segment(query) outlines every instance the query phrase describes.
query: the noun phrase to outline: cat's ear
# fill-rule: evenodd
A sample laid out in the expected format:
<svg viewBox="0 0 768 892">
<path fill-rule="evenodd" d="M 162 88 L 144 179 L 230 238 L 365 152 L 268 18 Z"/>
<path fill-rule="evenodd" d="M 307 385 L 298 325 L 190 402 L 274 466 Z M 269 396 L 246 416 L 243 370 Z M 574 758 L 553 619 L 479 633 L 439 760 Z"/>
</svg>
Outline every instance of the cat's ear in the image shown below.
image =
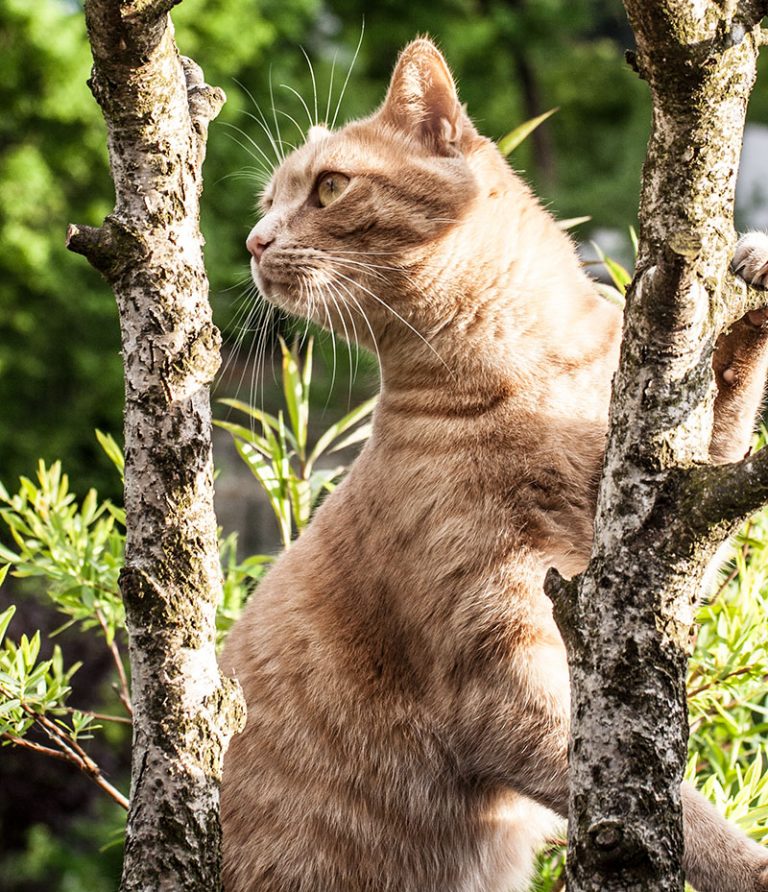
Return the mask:
<svg viewBox="0 0 768 892">
<path fill-rule="evenodd" d="M 429 39 L 421 38 L 409 44 L 402 52 L 395 67 L 384 103 L 379 112 L 380 119 L 419 139 L 439 154 L 453 154 L 460 146 L 464 131 L 472 127 L 459 100 L 453 78 L 443 56 Z"/>
</svg>

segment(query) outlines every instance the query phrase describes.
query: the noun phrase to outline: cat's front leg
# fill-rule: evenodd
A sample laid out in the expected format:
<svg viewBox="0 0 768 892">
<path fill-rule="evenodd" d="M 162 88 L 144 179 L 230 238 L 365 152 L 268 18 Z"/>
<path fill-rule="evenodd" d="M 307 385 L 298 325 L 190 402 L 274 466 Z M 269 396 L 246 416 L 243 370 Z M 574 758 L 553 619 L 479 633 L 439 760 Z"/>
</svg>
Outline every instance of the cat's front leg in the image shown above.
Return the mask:
<svg viewBox="0 0 768 892">
<path fill-rule="evenodd" d="M 745 455 L 749 448 L 757 414 L 761 406 L 768 363 L 768 294 L 765 308 L 748 313 L 717 340 L 713 361 L 718 390 L 714 413 L 714 425 L 710 451 L 712 460 L 719 463 L 737 461 Z M 747 281 L 759 287 L 768 287 L 768 233 L 752 232 L 743 236 L 737 244 L 732 264 L 733 269 Z"/>
<path fill-rule="evenodd" d="M 568 808 L 568 752 L 569 732 L 567 686 L 564 682 L 564 649 L 553 644 L 528 657 L 524 697 L 519 684 L 504 703 L 493 697 L 473 698 L 471 711 L 466 715 L 474 720 L 474 727 L 467 724 L 458 729 L 466 754 L 468 774 L 478 774 L 516 791 L 567 818 Z M 684 783 L 681 790 L 683 806 L 684 844 L 683 864 L 689 883 L 699 892 L 768 892 L 768 850 L 752 841 L 735 826 L 723 818 L 713 806 L 690 785 Z M 497 677 L 492 687 L 496 695 L 503 688 L 503 681 Z"/>
</svg>

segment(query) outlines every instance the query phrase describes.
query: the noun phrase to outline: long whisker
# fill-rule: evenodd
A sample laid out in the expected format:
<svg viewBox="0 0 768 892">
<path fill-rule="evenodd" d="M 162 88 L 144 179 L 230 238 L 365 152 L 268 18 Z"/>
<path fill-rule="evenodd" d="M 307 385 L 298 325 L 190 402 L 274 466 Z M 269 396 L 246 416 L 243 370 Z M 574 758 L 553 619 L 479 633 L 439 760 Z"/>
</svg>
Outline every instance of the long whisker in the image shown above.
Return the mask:
<svg viewBox="0 0 768 892">
<path fill-rule="evenodd" d="M 318 100 L 317 87 L 314 70 L 311 61 L 304 48 L 300 46 L 300 49 L 306 60 L 309 68 L 313 87 L 314 105 L 314 124 L 319 125 L 318 106 Z"/>
<path fill-rule="evenodd" d="M 285 157 L 283 149 L 283 141 L 277 116 L 274 98 L 274 92 L 272 80 L 272 67 L 270 64 L 269 75 L 269 88 L 271 107 L 274 121 L 277 133 L 277 138 L 280 149 L 280 161 L 284 161 Z"/>
<path fill-rule="evenodd" d="M 349 320 L 353 331 L 355 354 L 354 369 L 352 365 L 352 349 L 350 339 L 347 337 L 348 355 L 350 371 L 348 399 L 351 404 L 352 386 L 357 377 L 359 361 L 359 338 L 353 314 L 334 282 L 327 282 L 328 287 L 335 292 L 339 299 L 338 307 L 347 310 Z"/>
<path fill-rule="evenodd" d="M 223 382 L 227 373 L 230 369 L 234 370 L 247 334 L 255 332 L 259 329 L 250 327 L 259 316 L 262 326 L 268 313 L 268 305 L 259 301 L 255 300 L 249 309 L 247 318 L 238 335 L 233 352 L 228 359 L 219 379 Z M 258 346 L 258 338 L 252 338 L 248 350 L 248 354 L 235 390 L 236 396 L 240 392 L 245 376 L 250 365 L 250 361 L 254 351 Z M 253 297 L 257 296 L 254 289 Z"/>
<path fill-rule="evenodd" d="M 379 280 L 385 283 L 390 283 L 390 279 L 377 269 L 389 270 L 397 273 L 403 276 L 404 280 L 410 285 L 412 289 L 423 296 L 427 296 L 422 288 L 409 276 L 405 273 L 403 268 L 399 267 L 393 267 L 379 266 L 352 260 L 339 258 L 329 254 L 328 256 L 336 263 L 345 266 L 352 266 L 352 269 L 361 268 L 367 271 Z"/>
<path fill-rule="evenodd" d="M 242 147 L 262 168 L 268 177 L 271 177 L 274 170 L 274 166 L 269 158 L 264 151 L 247 133 L 237 126 L 226 121 L 222 121 L 223 125 L 230 128 L 243 136 L 253 147 L 262 156 L 263 160 L 256 155 L 245 145 L 229 133 L 230 138 Z"/>
<path fill-rule="evenodd" d="M 305 101 L 299 92 L 291 86 L 287 84 L 280 84 L 280 87 L 289 91 L 297 97 L 303 107 L 308 119 L 310 127 L 314 125 L 311 113 Z"/>
<path fill-rule="evenodd" d="M 303 141 L 306 141 L 307 135 L 304 129 L 291 114 L 280 109 L 278 109 L 278 113 L 282 115 L 292 122 L 301 135 Z"/>
<path fill-rule="evenodd" d="M 341 105 L 350 77 L 358 56 L 363 40 L 365 28 L 365 21 L 363 17 L 361 29 L 360 37 L 354 54 L 339 96 L 335 110 L 333 119 L 330 125 L 330 130 L 334 129 Z"/>
<path fill-rule="evenodd" d="M 349 367 L 351 372 L 352 362 L 350 340 L 345 318 L 343 314 L 341 306 L 332 293 L 328 293 L 333 303 L 342 325 L 344 333 L 344 338 L 347 346 Z M 351 403 L 351 377 L 349 380 L 349 389 L 348 398 Z"/>
<path fill-rule="evenodd" d="M 276 141 L 261 109 L 258 109 L 259 115 L 255 115 L 251 112 L 244 110 L 242 114 L 254 121 L 263 130 L 269 141 L 277 161 L 273 163 L 267 154 L 262 149 L 262 154 L 270 166 L 271 170 L 274 170 L 275 166 L 281 162 L 282 158 L 282 150 L 280 145 Z"/>
<path fill-rule="evenodd" d="M 230 330 L 237 332 L 234 341 L 234 348 L 217 376 L 217 382 L 222 382 L 225 378 L 230 365 L 235 362 L 245 339 L 245 331 L 241 323 L 244 316 L 246 327 L 255 310 L 253 298 L 256 287 L 252 284 L 244 290 L 239 299 L 239 306 L 235 315 L 225 331 L 225 338 Z"/>
<path fill-rule="evenodd" d="M 325 117 L 325 122 L 328 123 L 330 116 L 330 109 L 332 96 L 333 82 L 338 52 L 335 52 L 333 57 L 330 75 Z"/>
<path fill-rule="evenodd" d="M 269 177 L 256 168 L 245 167 L 240 170 L 231 172 L 220 177 L 214 181 L 215 186 L 228 179 L 241 179 L 256 183 L 261 188 L 265 187 L 269 181 Z"/>
<path fill-rule="evenodd" d="M 268 125 L 266 117 L 263 111 L 250 90 L 240 81 L 235 78 L 234 81 L 247 95 L 260 115 L 260 119 L 254 117 L 254 120 L 259 121 L 263 127 L 272 147 L 278 162 L 280 161 L 280 153 L 275 138 Z M 252 113 L 246 112 L 247 115 L 253 117 Z M 271 162 L 269 166 L 274 167 Z"/>
<path fill-rule="evenodd" d="M 327 304 L 323 296 L 322 291 L 320 291 L 320 302 L 325 312 L 328 325 L 327 326 L 331 337 L 333 362 L 332 365 L 332 372 L 331 383 L 328 396 L 326 403 L 326 408 L 335 384 L 337 365 L 336 344 L 335 333 Z"/>
<path fill-rule="evenodd" d="M 358 311 L 365 322 L 371 337 L 376 355 L 380 376 L 382 373 L 382 365 L 380 352 L 377 340 L 374 332 L 366 313 L 358 300 L 348 287 L 341 282 L 335 281 L 335 285 L 343 290 L 345 293 L 355 305 Z"/>
<path fill-rule="evenodd" d="M 444 360 L 424 336 L 410 323 L 387 303 L 365 286 L 359 283 L 337 270 L 335 270 L 336 275 L 340 276 L 356 287 L 364 291 L 402 322 L 408 328 L 420 339 L 442 364 L 452 377 L 454 377 L 453 372 Z"/>
</svg>

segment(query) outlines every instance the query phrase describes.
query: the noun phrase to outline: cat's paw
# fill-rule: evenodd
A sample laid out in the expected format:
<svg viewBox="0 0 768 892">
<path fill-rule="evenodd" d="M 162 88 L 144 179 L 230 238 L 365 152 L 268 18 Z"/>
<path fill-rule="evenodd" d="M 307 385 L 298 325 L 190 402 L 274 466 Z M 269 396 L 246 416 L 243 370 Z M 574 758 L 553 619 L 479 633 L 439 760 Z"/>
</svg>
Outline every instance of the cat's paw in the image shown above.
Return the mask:
<svg viewBox="0 0 768 892">
<path fill-rule="evenodd" d="M 749 283 L 764 288 L 768 288 L 768 233 L 753 231 L 742 236 L 737 243 L 732 262 L 732 270 L 739 275 Z M 754 326 L 762 327 L 768 319 L 768 306 L 748 313 L 747 318 Z"/>
<path fill-rule="evenodd" d="M 755 892 L 768 892 L 768 865 L 765 865 L 758 869 L 758 870 L 755 882 Z"/>
<path fill-rule="evenodd" d="M 746 234 L 740 238 L 736 246 L 732 263 L 733 270 L 748 282 L 761 287 L 768 287 L 768 233 L 754 231 Z"/>
</svg>

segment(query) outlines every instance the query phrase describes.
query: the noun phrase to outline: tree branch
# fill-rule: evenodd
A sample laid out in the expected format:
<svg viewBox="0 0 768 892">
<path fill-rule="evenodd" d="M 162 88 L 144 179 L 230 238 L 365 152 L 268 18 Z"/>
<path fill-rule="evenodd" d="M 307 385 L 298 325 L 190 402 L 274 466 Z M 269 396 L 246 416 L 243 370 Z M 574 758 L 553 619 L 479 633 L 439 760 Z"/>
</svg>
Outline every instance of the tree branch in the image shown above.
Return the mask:
<svg viewBox="0 0 768 892">
<path fill-rule="evenodd" d="M 94 61 L 90 87 L 105 116 L 116 207 L 100 228 L 70 227 L 68 244 L 103 272 L 113 288 L 120 313 L 126 392 L 125 423 L 126 462 L 125 469 L 126 547 L 120 583 L 129 635 L 134 738 L 131 791 L 121 891 L 174 888 L 215 892 L 221 888 L 218 796 L 224 751 L 232 734 L 243 725 L 244 713 L 238 685 L 219 673 L 215 651 L 215 611 L 222 588 L 214 511 L 209 385 L 218 366 L 220 337 L 211 320 L 199 222 L 199 200 L 208 124 L 224 103 L 224 92 L 206 85 L 199 67 L 178 55 L 168 14 L 172 0 L 85 0 L 85 13 Z M 119 679 L 125 700 L 126 678 Z"/>
<path fill-rule="evenodd" d="M 723 332 L 749 312 L 768 306 L 768 293 L 765 289 L 747 283 L 741 276 L 735 274 L 729 270 L 726 274 L 721 294 L 718 330 Z"/>
<path fill-rule="evenodd" d="M 683 843 L 680 785 L 686 760 L 686 658 L 693 604 L 714 539 L 685 530 L 687 505 L 700 495 L 709 479 L 697 489 L 697 474 L 716 475 L 722 470 L 700 467 L 708 463 L 716 394 L 712 363 L 718 335 L 766 299 L 729 272 L 733 240 L 732 210 L 746 106 L 756 72 L 759 8 L 753 3 L 691 3 L 687 0 L 624 0 L 637 42 L 632 64 L 649 85 L 653 101 L 653 120 L 643 174 L 637 270 L 627 298 L 620 362 L 613 383 L 608 441 L 599 493 L 591 562 L 581 576 L 567 583 L 550 575 L 546 584 L 568 652 L 572 697 L 571 713 L 569 851 L 566 864 L 568 892 L 680 892 L 683 887 L 682 861 Z M 728 478 L 710 478 L 724 490 Z"/>
<path fill-rule="evenodd" d="M 133 710 L 130 697 L 130 690 L 122 658 L 120 654 L 119 649 L 113 637 L 111 641 L 109 631 L 105 620 L 100 610 L 96 609 L 95 614 L 100 625 L 117 672 L 119 684 L 118 693 L 119 698 L 129 716 L 133 717 Z"/>
<path fill-rule="evenodd" d="M 764 448 L 739 462 L 727 465 L 694 467 L 687 472 L 680 485 L 680 505 L 682 514 L 686 519 L 686 526 L 696 535 L 702 538 L 721 530 L 723 536 L 742 523 L 758 510 L 768 504 L 768 449 Z"/>
</svg>

